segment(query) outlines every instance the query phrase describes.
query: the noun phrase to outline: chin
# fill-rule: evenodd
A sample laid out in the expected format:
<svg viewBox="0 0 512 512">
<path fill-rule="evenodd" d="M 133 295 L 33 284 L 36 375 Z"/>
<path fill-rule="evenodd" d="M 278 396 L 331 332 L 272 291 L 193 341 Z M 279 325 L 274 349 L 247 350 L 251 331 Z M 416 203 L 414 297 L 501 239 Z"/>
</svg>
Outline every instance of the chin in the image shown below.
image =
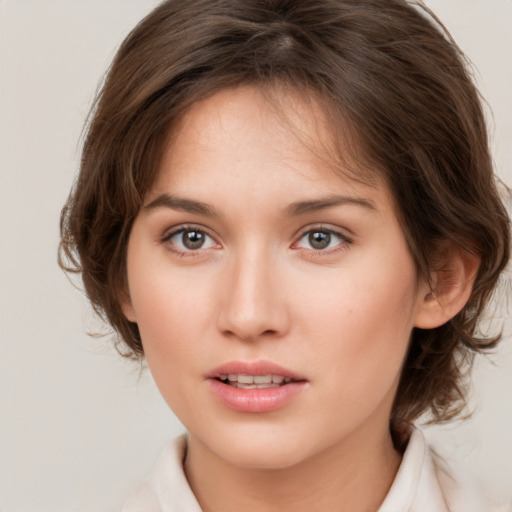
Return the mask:
<svg viewBox="0 0 512 512">
<path fill-rule="evenodd" d="M 270 447 L 253 444 L 253 446 L 239 447 L 234 448 L 233 446 L 219 454 L 224 460 L 233 466 L 246 469 L 263 470 L 277 470 L 286 469 L 300 464 L 304 459 L 304 454 L 300 447 L 292 447 L 283 449 L 282 445 L 277 451 Z"/>
<path fill-rule="evenodd" d="M 313 447 L 309 447 L 307 441 L 309 437 L 291 435 L 288 429 L 262 428 L 264 429 L 252 429 L 252 433 L 247 431 L 250 429 L 241 429 L 237 432 L 226 432 L 202 442 L 217 456 L 233 466 L 248 469 L 276 470 L 289 468 L 301 463 L 315 451 Z"/>
</svg>

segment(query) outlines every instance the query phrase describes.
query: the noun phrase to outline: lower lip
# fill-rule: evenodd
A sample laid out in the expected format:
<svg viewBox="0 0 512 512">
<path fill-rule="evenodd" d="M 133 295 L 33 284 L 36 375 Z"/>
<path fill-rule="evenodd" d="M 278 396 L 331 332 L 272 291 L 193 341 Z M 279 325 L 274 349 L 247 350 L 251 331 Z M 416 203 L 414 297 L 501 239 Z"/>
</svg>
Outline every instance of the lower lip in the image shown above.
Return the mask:
<svg viewBox="0 0 512 512">
<path fill-rule="evenodd" d="M 279 409 L 287 404 L 299 393 L 303 390 L 306 383 L 305 381 L 291 382 L 282 386 L 259 389 L 241 389 L 223 383 L 216 379 L 209 379 L 210 386 L 212 391 L 223 405 L 233 410 L 241 412 L 258 413 L 270 412 Z"/>
</svg>

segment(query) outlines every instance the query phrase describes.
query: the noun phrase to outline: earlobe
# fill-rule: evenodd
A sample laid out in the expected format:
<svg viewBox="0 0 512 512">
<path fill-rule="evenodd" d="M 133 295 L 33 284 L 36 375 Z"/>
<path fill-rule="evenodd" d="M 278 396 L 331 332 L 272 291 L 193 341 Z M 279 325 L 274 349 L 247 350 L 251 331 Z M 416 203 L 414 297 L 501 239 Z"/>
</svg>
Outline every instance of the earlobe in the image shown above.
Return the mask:
<svg viewBox="0 0 512 512">
<path fill-rule="evenodd" d="M 455 243 L 450 241 L 443 244 L 440 251 L 439 268 L 431 273 L 432 288 L 427 291 L 420 300 L 416 316 L 415 327 L 426 329 L 431 329 L 441 326 L 459 313 L 466 304 L 471 296 L 474 280 L 480 264 L 480 257 Z"/>
</svg>

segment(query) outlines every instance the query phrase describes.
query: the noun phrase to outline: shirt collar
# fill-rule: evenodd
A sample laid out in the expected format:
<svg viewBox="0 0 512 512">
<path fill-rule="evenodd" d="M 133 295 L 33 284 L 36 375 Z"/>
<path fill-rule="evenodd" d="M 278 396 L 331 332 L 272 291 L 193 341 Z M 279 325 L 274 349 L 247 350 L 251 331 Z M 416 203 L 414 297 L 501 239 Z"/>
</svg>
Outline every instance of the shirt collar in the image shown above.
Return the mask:
<svg viewBox="0 0 512 512">
<path fill-rule="evenodd" d="M 422 432 L 417 429 L 413 429 L 400 466 L 394 481 L 387 495 L 378 512 L 433 512 L 449 512 L 437 478 L 436 469 L 426 445 Z"/>
</svg>

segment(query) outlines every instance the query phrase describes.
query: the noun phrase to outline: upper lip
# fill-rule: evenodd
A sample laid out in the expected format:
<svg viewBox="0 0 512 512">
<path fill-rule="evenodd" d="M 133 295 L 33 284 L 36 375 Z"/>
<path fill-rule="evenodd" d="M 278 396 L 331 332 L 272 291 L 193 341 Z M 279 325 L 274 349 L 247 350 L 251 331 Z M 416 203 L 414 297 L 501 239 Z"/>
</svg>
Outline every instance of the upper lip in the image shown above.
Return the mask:
<svg viewBox="0 0 512 512">
<path fill-rule="evenodd" d="M 250 375 L 254 376 L 271 375 L 282 376 L 297 381 L 306 380 L 305 377 L 298 374 L 273 362 L 264 360 L 260 360 L 256 361 L 233 361 L 227 362 L 217 367 L 207 374 L 207 378 L 212 379 L 220 378 L 221 375 L 235 374 Z"/>
</svg>

